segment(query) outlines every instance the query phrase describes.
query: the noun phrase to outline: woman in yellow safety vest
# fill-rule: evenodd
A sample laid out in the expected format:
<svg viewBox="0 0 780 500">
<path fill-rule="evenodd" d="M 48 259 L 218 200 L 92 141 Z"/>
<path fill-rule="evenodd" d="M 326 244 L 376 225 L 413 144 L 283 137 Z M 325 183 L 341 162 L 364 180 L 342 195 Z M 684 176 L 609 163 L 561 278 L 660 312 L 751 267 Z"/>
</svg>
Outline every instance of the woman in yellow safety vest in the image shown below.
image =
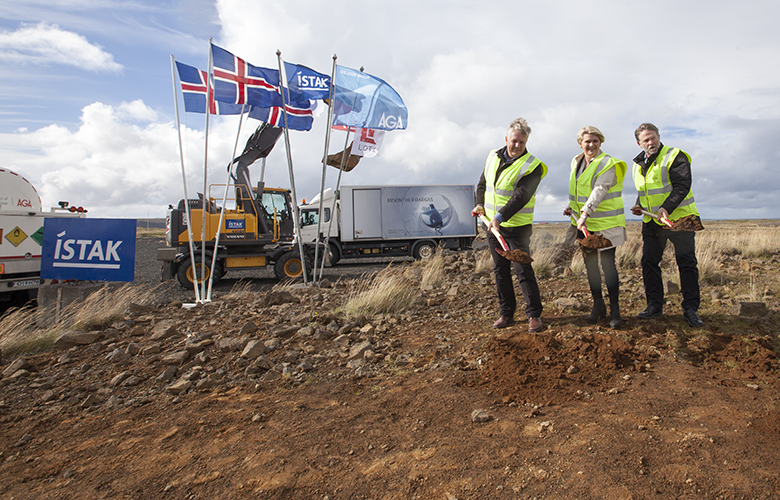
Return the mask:
<svg viewBox="0 0 780 500">
<path fill-rule="evenodd" d="M 584 228 L 591 234 L 599 234 L 611 242 L 611 246 L 595 250 L 582 247 L 588 281 L 593 299 L 593 308 L 585 320 L 593 325 L 601 318 L 606 318 L 607 309 L 603 298 L 599 257 L 603 271 L 610 302 L 610 328 L 619 329 L 621 325 L 621 318 L 619 308 L 619 278 L 615 261 L 616 247 L 624 243 L 627 239 L 623 201 L 622 197 L 623 181 L 628 168 L 626 162 L 612 157 L 601 151 L 601 145 L 605 140 L 604 136 L 598 128 L 592 126 L 582 127 L 577 136 L 577 141 L 583 152 L 572 159 L 569 187 L 569 204 L 564 211 L 564 215 L 572 217 L 572 225 L 567 229 L 566 242 L 572 243 L 585 237 Z"/>
</svg>

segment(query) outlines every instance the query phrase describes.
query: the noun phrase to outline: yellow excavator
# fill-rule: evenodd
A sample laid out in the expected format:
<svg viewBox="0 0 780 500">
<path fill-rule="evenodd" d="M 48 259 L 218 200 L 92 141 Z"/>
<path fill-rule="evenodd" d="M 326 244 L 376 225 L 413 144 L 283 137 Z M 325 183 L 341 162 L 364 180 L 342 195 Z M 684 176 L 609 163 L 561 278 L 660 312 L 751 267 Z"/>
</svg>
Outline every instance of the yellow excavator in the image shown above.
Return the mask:
<svg viewBox="0 0 780 500">
<path fill-rule="evenodd" d="M 251 269 L 274 265 L 274 275 L 281 280 L 302 277 L 304 263 L 309 271 L 312 267 L 315 249 L 312 244 L 304 245 L 304 261 L 298 246 L 294 241 L 294 219 L 296 212 L 288 189 L 265 187 L 262 181 L 255 186 L 251 184 L 248 167 L 258 159 L 267 157 L 281 134 L 283 129 L 262 123 L 249 139 L 243 153 L 231 163 L 236 167 L 233 177 L 235 197 L 229 201 L 235 202 L 234 208 L 225 208 L 223 216 L 217 201 L 210 193 L 212 189 L 224 189 L 225 185 L 211 185 L 206 197 L 199 193 L 198 199 L 180 200 L 176 207 L 169 206 L 166 219 L 166 248 L 158 249 L 158 260 L 163 261 L 162 276 L 163 280 L 176 278 L 183 287 L 192 288 L 196 274 L 198 283 L 209 278 L 212 273 L 215 284 L 231 269 Z M 185 203 L 189 204 L 194 251 L 191 256 L 187 229 L 188 221 Z M 205 209 L 205 252 L 201 239 Z M 218 228 L 220 241 L 215 245 Z"/>
</svg>

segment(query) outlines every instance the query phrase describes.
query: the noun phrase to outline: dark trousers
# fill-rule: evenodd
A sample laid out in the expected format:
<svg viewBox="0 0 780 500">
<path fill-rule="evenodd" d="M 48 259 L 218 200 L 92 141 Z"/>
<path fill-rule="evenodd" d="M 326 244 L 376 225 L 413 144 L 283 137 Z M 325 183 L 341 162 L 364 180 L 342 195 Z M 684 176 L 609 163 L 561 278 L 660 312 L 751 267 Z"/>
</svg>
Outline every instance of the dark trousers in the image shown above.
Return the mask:
<svg viewBox="0 0 780 500">
<path fill-rule="evenodd" d="M 680 286 L 683 298 L 682 305 L 683 309 L 691 309 L 697 312 L 700 304 L 699 275 L 695 247 L 695 233 L 691 231 L 673 231 L 660 227 L 653 221 L 643 224 L 642 234 L 643 238 L 643 244 L 642 267 L 646 298 L 648 306 L 662 307 L 664 303 L 664 291 L 662 275 L 660 264 L 667 241 L 671 241 L 674 247 L 676 260 L 680 277 Z"/>
<path fill-rule="evenodd" d="M 601 251 L 597 250 L 583 249 L 583 256 L 586 269 L 589 287 L 594 298 L 603 298 L 601 279 L 601 272 L 599 268 L 599 258 L 604 274 L 604 279 L 608 292 L 610 303 L 617 305 L 619 301 L 619 278 L 615 260 L 616 247 L 610 249 Z"/>
<path fill-rule="evenodd" d="M 525 299 L 525 313 L 528 318 L 541 317 L 542 305 L 538 284 L 531 264 L 522 264 L 510 261 L 499 255 L 496 249 L 501 249 L 500 244 L 492 232 L 487 231 L 487 238 L 493 261 L 493 266 L 500 308 L 500 315 L 513 318 L 517 305 L 512 278 L 512 267 L 517 275 L 520 287 Z M 501 228 L 501 233 L 510 249 L 520 249 L 530 254 L 530 240 L 532 232 L 532 224 L 517 227 Z"/>
</svg>

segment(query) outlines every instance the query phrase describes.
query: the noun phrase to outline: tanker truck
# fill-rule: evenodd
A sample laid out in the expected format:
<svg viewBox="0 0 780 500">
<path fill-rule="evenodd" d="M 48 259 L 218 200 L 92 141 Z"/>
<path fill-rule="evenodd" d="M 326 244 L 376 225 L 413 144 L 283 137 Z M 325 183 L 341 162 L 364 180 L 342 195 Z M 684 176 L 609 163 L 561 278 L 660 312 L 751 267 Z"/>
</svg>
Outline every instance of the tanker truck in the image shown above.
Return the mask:
<svg viewBox="0 0 780 500">
<path fill-rule="evenodd" d="M 85 217 L 87 212 L 83 208 L 70 207 L 67 201 L 60 202 L 60 206 L 51 208 L 49 212 L 42 211 L 40 198 L 35 188 L 27 179 L 10 170 L 0 168 L 0 306 L 3 310 L 10 305 L 22 305 L 37 298 L 38 289 L 44 282 L 40 276 L 44 220 L 49 217 Z"/>
</svg>

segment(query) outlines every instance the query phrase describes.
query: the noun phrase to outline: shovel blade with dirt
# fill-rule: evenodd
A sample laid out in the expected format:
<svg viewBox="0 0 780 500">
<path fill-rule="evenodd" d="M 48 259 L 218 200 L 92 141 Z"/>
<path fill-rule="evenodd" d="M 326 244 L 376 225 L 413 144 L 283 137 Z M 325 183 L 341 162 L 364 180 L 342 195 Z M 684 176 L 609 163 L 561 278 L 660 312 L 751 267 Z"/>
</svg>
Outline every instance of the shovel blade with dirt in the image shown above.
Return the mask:
<svg viewBox="0 0 780 500">
<path fill-rule="evenodd" d="M 668 227 L 671 231 L 699 231 L 704 229 L 699 216 L 697 215 L 691 215 L 678 219 L 673 222 L 666 218 L 659 217 L 658 214 L 644 210 L 641 206 L 637 205 L 632 207 L 632 211 L 638 208 L 641 213 L 659 221 Z"/>
<path fill-rule="evenodd" d="M 501 249 L 496 249 L 497 253 L 508 260 L 519 263 L 525 264 L 533 262 L 533 260 L 529 254 L 519 249 L 510 250 L 504 238 L 496 228 L 491 228 L 492 232 L 499 242 Z M 490 220 L 485 215 L 480 213 L 479 216 L 482 222 L 489 228 Z"/>
<path fill-rule="evenodd" d="M 600 234 L 593 234 L 588 231 L 586 227 L 583 227 L 582 231 L 585 236 L 585 238 L 579 241 L 580 245 L 585 249 L 590 250 L 595 250 L 603 248 L 607 248 L 613 246 L 611 241 Z M 576 227 L 577 221 L 573 216 L 570 216 Z"/>
</svg>

